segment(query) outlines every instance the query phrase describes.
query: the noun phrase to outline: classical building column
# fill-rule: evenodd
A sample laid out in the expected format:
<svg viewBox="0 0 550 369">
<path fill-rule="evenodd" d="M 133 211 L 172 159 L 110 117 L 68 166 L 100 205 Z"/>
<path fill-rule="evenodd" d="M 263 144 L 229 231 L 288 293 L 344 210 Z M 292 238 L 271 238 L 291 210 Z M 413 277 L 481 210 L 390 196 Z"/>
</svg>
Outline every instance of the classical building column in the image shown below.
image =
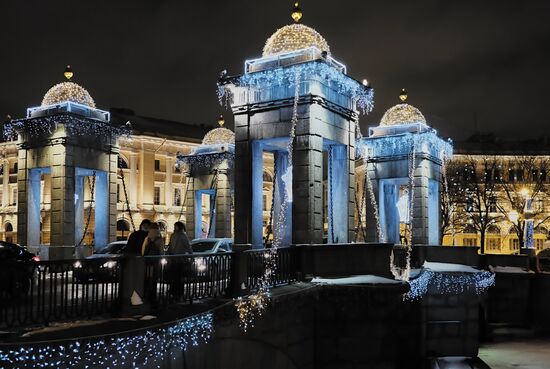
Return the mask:
<svg viewBox="0 0 550 369">
<path fill-rule="evenodd" d="M 137 153 L 132 152 L 129 156 L 129 162 L 130 160 L 129 167 L 130 165 L 129 172 L 129 181 L 127 190 L 128 192 L 130 207 L 135 209 L 137 206 L 137 196 L 138 190 L 137 169 L 138 157 Z"/>
<path fill-rule="evenodd" d="M 173 162 L 173 158 L 169 157 L 166 157 L 165 184 L 165 203 L 166 207 L 171 207 L 173 204 L 173 197 L 174 199 L 173 190 L 173 185 L 172 180 L 174 163 Z"/>
<path fill-rule="evenodd" d="M 9 197 L 10 193 L 9 188 L 9 160 L 7 159 L 2 160 L 3 170 L 2 199 L 2 206 L 6 207 L 9 203 Z"/>
</svg>

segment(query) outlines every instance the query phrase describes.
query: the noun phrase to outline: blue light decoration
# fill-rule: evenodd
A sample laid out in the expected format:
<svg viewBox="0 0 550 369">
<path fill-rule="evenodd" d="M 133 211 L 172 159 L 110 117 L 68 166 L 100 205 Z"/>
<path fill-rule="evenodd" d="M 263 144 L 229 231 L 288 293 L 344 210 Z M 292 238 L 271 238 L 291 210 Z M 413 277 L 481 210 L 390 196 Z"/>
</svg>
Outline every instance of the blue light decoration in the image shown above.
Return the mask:
<svg viewBox="0 0 550 369">
<path fill-rule="evenodd" d="M 332 66 L 320 60 L 316 60 L 284 67 L 281 67 L 243 74 L 242 76 L 220 80 L 218 83 L 218 97 L 221 105 L 227 104 L 231 102 L 233 97 L 228 84 L 232 84 L 238 87 L 252 87 L 260 89 L 262 88 L 281 87 L 291 88 L 295 85 L 296 81 L 303 81 L 316 80 L 327 85 L 339 94 L 350 97 L 355 103 L 358 110 L 364 114 L 370 113 L 374 106 L 374 90 L 370 87 L 362 84 L 344 73 L 339 69 Z M 296 53 L 302 52 L 302 50 L 297 50 Z"/>
<path fill-rule="evenodd" d="M 416 155 L 427 154 L 432 156 L 441 160 L 452 157 L 453 147 L 451 139 L 444 140 L 439 137 L 435 129 L 430 128 L 425 132 L 418 133 L 414 132 L 406 132 L 395 135 L 368 137 L 363 137 L 357 141 L 357 156 L 365 158 L 381 157 L 401 155 L 409 155 L 414 150 Z"/>
<path fill-rule="evenodd" d="M 435 272 L 428 269 L 422 269 L 416 277 L 412 277 L 409 281 L 410 287 L 410 291 L 404 296 L 406 300 L 419 300 L 427 294 L 429 288 L 433 288 L 439 294 L 460 294 L 468 292 L 472 292 L 478 294 L 482 294 L 490 287 L 494 285 L 495 281 L 495 274 L 487 271 L 481 271 L 474 273 Z"/>
<path fill-rule="evenodd" d="M 184 350 L 191 346 L 196 346 L 209 341 L 213 332 L 213 316 L 211 312 L 187 318 L 170 326 L 156 329 L 150 329 L 141 334 L 130 337 L 111 337 L 72 341 L 62 344 L 37 344 L 33 346 L 15 348 L 8 350 L 0 349 L 0 367 L 24 369 L 31 368 L 71 368 L 76 366 L 86 368 L 105 367 L 109 368 L 126 367 L 135 367 L 150 365 L 157 365 L 160 369 L 164 356 L 176 348 Z"/>
<path fill-rule="evenodd" d="M 192 173 L 197 170 L 214 169 L 224 163 L 226 163 L 229 168 L 233 168 L 234 158 L 234 145 L 217 145 L 213 146 L 198 147 L 192 154 L 186 155 L 179 153 L 176 156 L 176 167 L 180 170 L 182 166 L 186 166 L 188 170 Z"/>
<path fill-rule="evenodd" d="M 65 127 L 66 133 L 72 136 L 82 136 L 86 135 L 90 136 L 115 137 L 130 137 L 132 132 L 132 128 L 129 122 L 123 125 L 115 124 L 110 122 L 110 116 L 109 112 L 94 108 L 78 103 L 70 101 L 66 101 L 56 104 L 43 106 L 27 109 L 27 118 L 11 120 L 3 124 L 3 133 L 6 140 L 16 140 L 19 133 L 24 133 L 33 137 L 37 137 L 53 134 L 61 124 Z"/>
</svg>

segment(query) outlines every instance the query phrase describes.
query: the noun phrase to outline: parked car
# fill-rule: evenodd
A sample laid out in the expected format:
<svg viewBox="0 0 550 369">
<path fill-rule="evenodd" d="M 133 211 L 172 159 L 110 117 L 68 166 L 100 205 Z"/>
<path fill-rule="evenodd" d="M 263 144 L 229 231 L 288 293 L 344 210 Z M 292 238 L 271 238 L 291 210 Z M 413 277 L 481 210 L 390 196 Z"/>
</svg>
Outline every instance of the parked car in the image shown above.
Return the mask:
<svg viewBox="0 0 550 369">
<path fill-rule="evenodd" d="M 28 251 L 24 247 L 8 242 L 0 241 L 0 295 L 2 298 L 17 297 L 27 294 L 30 288 L 36 268 L 40 258 L 34 254 Z"/>
<path fill-rule="evenodd" d="M 99 251 L 83 260 L 77 260 L 73 265 L 73 277 L 80 283 L 110 283 L 118 281 L 118 263 L 117 258 L 119 258 L 124 248 L 126 247 L 127 241 L 116 241 L 109 244 Z"/>
<path fill-rule="evenodd" d="M 205 239 L 196 239 L 191 242 L 191 246 L 194 254 L 200 253 L 209 254 L 214 254 L 220 252 L 228 252 L 232 251 L 233 241 L 231 238 L 207 238 Z"/>
<path fill-rule="evenodd" d="M 219 279 L 221 275 L 226 275 L 229 271 L 229 262 L 222 262 L 220 266 L 220 259 L 212 257 L 210 256 L 232 251 L 233 241 L 231 238 L 209 238 L 205 239 L 196 239 L 191 242 L 192 251 L 194 256 L 201 255 L 193 258 L 193 271 L 196 277 L 200 279 L 211 280 Z"/>
<path fill-rule="evenodd" d="M 87 258 L 100 258 L 111 257 L 113 256 L 122 254 L 123 251 L 127 244 L 127 240 L 123 240 L 125 241 L 117 241 L 110 243 L 106 246 Z"/>
</svg>

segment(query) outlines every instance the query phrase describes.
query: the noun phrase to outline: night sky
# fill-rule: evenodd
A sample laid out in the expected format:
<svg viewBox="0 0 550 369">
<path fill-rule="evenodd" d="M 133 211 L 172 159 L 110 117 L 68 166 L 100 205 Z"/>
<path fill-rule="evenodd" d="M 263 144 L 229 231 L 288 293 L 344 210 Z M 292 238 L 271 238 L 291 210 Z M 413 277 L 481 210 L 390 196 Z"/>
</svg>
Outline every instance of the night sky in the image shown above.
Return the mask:
<svg viewBox="0 0 550 369">
<path fill-rule="evenodd" d="M 38 105 L 47 89 L 63 79 L 62 73 L 66 64 L 71 64 L 75 73 L 75 81 L 87 88 L 100 108 L 121 107 L 133 109 L 138 114 L 197 124 L 213 125 L 222 110 L 217 101 L 215 85 L 219 70 L 226 69 L 232 74 L 242 73 L 244 59 L 259 57 L 266 39 L 278 28 L 290 23 L 292 1 L 282 0 L 241 1 L 113 1 L 4 1 L 0 3 L 1 22 L 0 115 L 24 116 L 26 107 Z M 299 2 L 304 12 L 303 23 L 318 30 L 329 43 L 333 56 L 347 65 L 349 74 L 359 80 L 367 78 L 375 89 L 375 109 L 369 116 L 361 117 L 361 127 L 377 124 L 385 110 L 396 103 L 400 89 L 405 86 L 409 93 L 409 103 L 418 107 L 440 134 L 462 140 L 477 132 L 494 132 L 505 138 L 533 138 L 550 134 L 548 107 L 550 103 L 550 1 L 449 1 L 357 0 L 349 1 L 305 0 Z M 229 121 L 231 112 L 224 112 Z"/>
</svg>

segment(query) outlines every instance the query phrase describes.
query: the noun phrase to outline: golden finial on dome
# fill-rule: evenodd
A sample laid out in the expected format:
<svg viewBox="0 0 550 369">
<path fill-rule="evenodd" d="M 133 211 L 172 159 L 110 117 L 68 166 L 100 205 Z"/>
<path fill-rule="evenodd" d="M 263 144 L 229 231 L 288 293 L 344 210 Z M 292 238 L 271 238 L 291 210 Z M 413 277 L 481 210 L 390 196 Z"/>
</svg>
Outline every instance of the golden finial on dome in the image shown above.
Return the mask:
<svg viewBox="0 0 550 369">
<path fill-rule="evenodd" d="M 221 127 L 223 127 L 225 122 L 224 119 L 223 115 L 220 115 L 219 119 L 218 117 L 218 125 Z"/>
<path fill-rule="evenodd" d="M 403 102 L 405 102 L 407 100 L 408 96 L 406 90 L 403 88 L 401 91 L 400 96 L 399 94 L 399 99 Z"/>
<path fill-rule="evenodd" d="M 291 16 L 295 23 L 299 23 L 303 15 L 303 14 L 298 2 L 295 2 L 294 5 L 293 11 L 291 15 Z"/>
<path fill-rule="evenodd" d="M 69 65 L 67 65 L 64 72 L 64 77 L 69 81 L 70 81 L 74 74 L 72 71 L 71 66 Z"/>
</svg>

